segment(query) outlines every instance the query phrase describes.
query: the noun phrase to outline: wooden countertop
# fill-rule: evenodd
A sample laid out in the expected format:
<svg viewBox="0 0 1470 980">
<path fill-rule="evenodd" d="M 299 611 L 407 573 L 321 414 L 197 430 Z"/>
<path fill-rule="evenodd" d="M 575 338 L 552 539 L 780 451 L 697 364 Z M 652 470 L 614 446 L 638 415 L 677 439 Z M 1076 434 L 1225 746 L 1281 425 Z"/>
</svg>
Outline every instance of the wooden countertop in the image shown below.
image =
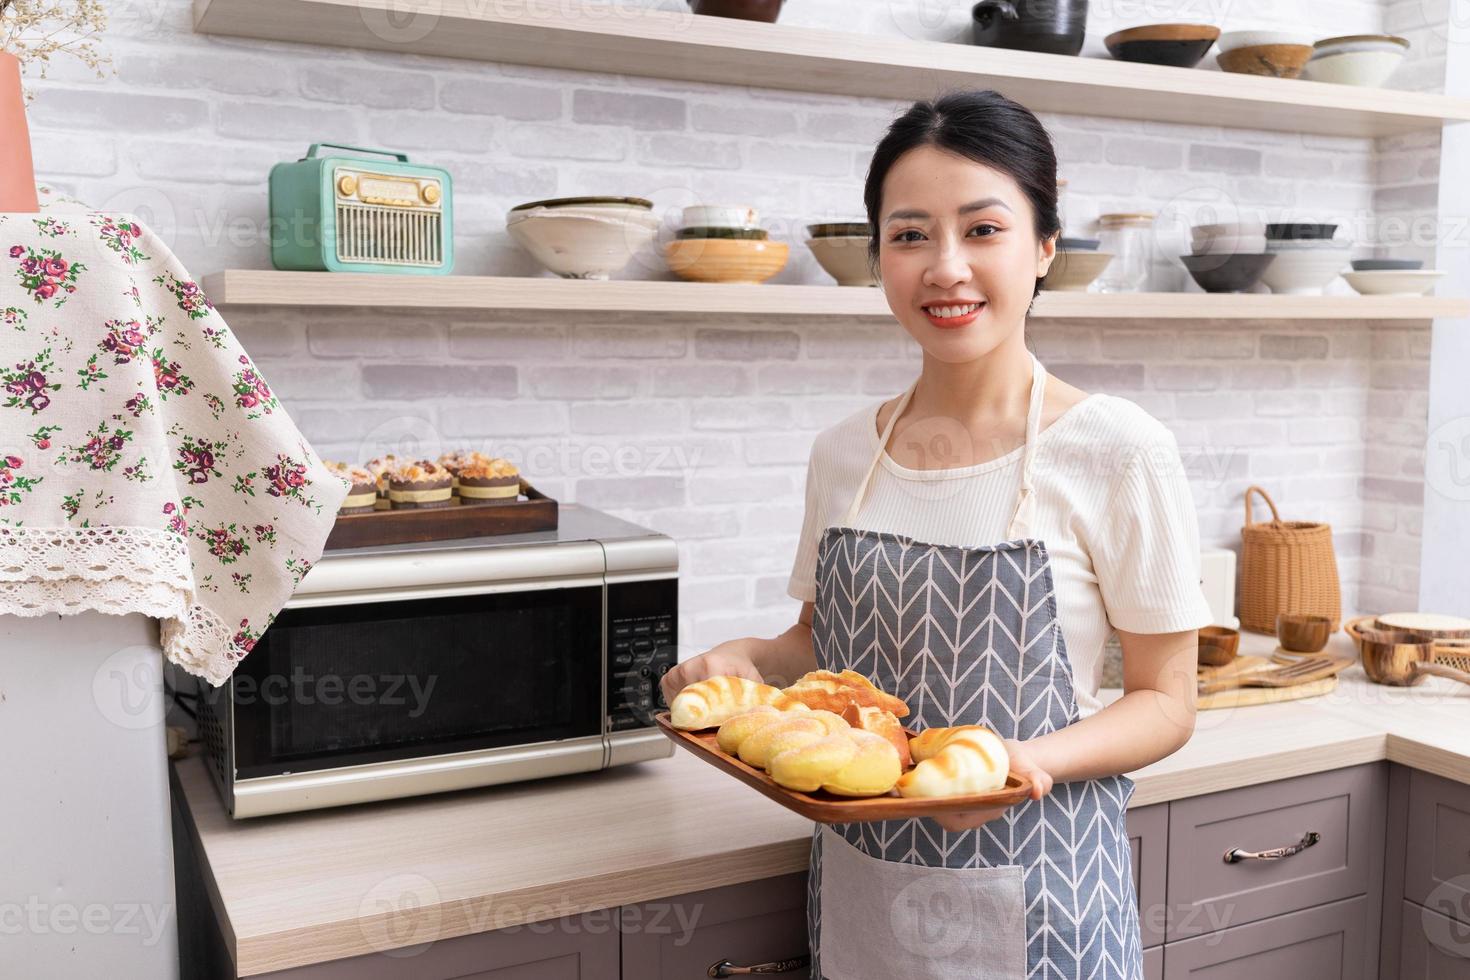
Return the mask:
<svg viewBox="0 0 1470 980">
<path fill-rule="evenodd" d="M 420 798 L 237 822 L 228 817 L 198 757 L 177 762 L 177 774 L 199 838 L 200 860 L 224 935 L 242 977 L 393 948 L 391 922 L 404 901 L 417 902 L 435 926 L 411 931 L 414 942 L 442 939 L 804 870 L 812 824 L 681 751 L 672 758 L 590 774 Z M 1191 743 L 1174 755 L 1134 773 L 1133 807 L 1385 759 L 1470 784 L 1470 688 L 1431 676 L 1412 689 L 1373 686 L 1354 665 L 1330 694 L 1300 701 L 1200 712 Z M 1275 641 L 1245 633 L 1241 653 L 1270 653 Z M 1339 632 L 1328 650 L 1351 656 L 1351 642 Z M 1104 702 L 1122 696 L 1105 690 Z"/>
</svg>

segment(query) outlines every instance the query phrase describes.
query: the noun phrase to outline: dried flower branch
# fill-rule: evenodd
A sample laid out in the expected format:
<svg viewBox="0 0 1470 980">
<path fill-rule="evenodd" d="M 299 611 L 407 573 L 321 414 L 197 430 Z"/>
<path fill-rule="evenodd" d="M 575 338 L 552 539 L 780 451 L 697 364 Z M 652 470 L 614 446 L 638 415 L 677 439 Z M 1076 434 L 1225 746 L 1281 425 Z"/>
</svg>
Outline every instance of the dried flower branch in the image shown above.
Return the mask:
<svg viewBox="0 0 1470 980">
<path fill-rule="evenodd" d="M 66 55 L 76 57 L 100 78 L 106 78 L 105 68 L 111 68 L 111 59 L 100 52 L 96 40 L 107 28 L 107 15 L 100 0 L 0 0 L 0 50 L 17 56 L 23 71 L 30 65 L 39 64 L 38 78 L 45 79 L 52 55 Z M 26 97 L 28 103 L 34 95 L 28 91 Z"/>
</svg>

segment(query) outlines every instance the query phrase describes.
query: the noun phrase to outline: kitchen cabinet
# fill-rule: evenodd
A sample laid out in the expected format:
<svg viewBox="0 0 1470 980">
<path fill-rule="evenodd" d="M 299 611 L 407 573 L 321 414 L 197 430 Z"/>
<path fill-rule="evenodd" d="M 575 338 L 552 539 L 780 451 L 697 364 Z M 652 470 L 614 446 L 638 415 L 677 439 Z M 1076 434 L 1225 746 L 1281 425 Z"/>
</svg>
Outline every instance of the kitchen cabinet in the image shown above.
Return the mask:
<svg viewBox="0 0 1470 980">
<path fill-rule="evenodd" d="M 1400 980 L 1462 980 L 1470 975 L 1470 926 L 1408 901 L 1401 901 L 1399 912 L 1402 941 L 1396 972 L 1385 974 L 1385 978 L 1396 977 Z"/>
<path fill-rule="evenodd" d="M 1129 809 L 1126 818 L 1132 856 L 1132 871 L 1139 912 L 1142 946 L 1146 949 L 1163 943 L 1165 936 L 1164 928 L 1169 820 L 1167 803 Z"/>
<path fill-rule="evenodd" d="M 1397 765 L 1391 766 L 1386 843 L 1387 872 L 1383 888 L 1382 947 L 1378 962 L 1381 980 L 1459 980 L 1470 977 L 1470 787 L 1435 775 Z"/>
<path fill-rule="evenodd" d="M 1305 909 L 1164 946 L 1164 980 L 1299 980 L 1370 980 L 1375 974 L 1367 956 L 1368 942 L 1363 923 L 1372 910 L 1369 896 L 1361 897 Z"/>
<path fill-rule="evenodd" d="M 1403 897 L 1470 926 L 1470 787 L 1426 772 L 1410 771 L 1408 781 L 1407 846 Z M 1465 969 L 1470 974 L 1470 962 Z"/>
</svg>

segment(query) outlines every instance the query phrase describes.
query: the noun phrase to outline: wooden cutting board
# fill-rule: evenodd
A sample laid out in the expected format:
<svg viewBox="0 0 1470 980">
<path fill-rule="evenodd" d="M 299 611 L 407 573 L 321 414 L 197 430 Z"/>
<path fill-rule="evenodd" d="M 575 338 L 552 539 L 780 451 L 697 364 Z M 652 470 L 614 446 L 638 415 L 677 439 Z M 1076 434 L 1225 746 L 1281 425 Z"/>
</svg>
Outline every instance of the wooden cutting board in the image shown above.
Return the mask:
<svg viewBox="0 0 1470 980">
<path fill-rule="evenodd" d="M 1334 690 L 1338 682 L 1335 675 L 1306 683 L 1277 688 L 1259 687 L 1243 687 L 1196 697 L 1197 710 L 1265 704 L 1317 696 Z M 1267 667 L 1271 664 L 1270 657 L 1240 656 L 1223 667 L 1202 667 L 1197 670 L 1199 679 L 1220 679 L 1244 672 Z"/>
</svg>

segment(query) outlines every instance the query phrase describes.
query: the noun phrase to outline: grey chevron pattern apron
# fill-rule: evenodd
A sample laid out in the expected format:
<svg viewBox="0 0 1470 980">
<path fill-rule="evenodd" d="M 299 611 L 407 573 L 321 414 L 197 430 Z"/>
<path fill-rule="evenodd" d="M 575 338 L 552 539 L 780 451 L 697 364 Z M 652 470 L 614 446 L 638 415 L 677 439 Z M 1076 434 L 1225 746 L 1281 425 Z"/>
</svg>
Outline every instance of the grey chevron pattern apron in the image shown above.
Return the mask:
<svg viewBox="0 0 1470 980">
<path fill-rule="evenodd" d="M 1123 776 L 1055 784 L 1047 798 L 1022 802 L 977 830 L 950 834 L 928 818 L 817 827 L 812 846 L 808 917 L 814 980 L 1142 980 L 1142 957 L 1125 814 L 1134 783 Z M 1029 537 L 1033 513 L 1032 462 L 1044 396 L 1045 370 L 1035 358 L 1019 499 L 1005 543 L 977 546 L 940 545 L 851 527 L 897 419 L 914 391 L 902 396 L 842 525 L 826 528 L 819 550 L 813 633 L 818 668 L 857 670 L 907 702 L 911 729 L 984 723 L 1004 738 L 1030 740 L 1078 721 L 1071 670 L 1059 624 L 1046 544 Z"/>
</svg>

